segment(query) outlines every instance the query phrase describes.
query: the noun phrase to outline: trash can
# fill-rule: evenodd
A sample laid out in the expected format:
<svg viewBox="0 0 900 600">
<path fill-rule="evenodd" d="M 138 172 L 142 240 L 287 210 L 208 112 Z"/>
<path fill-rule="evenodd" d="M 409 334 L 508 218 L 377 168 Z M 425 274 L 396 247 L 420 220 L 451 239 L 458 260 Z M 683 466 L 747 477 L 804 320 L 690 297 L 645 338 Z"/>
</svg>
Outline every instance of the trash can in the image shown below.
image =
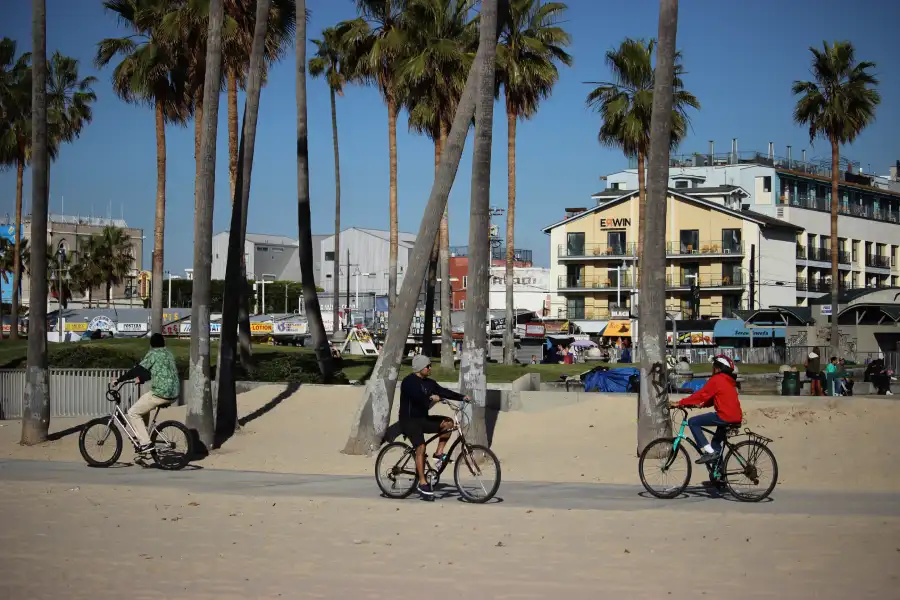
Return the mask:
<svg viewBox="0 0 900 600">
<path fill-rule="evenodd" d="M 795 371 L 785 371 L 783 375 L 781 393 L 782 396 L 799 396 L 800 394 L 799 372 Z"/>
</svg>

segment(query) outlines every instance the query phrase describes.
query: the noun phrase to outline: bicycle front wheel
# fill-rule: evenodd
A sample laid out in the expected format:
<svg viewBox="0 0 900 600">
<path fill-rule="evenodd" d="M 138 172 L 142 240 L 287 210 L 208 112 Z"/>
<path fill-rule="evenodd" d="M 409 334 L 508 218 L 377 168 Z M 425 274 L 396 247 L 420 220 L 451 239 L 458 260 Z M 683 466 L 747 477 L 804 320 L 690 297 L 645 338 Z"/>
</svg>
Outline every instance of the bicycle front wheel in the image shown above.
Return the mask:
<svg viewBox="0 0 900 600">
<path fill-rule="evenodd" d="M 156 426 L 151 435 L 151 442 L 155 448 L 152 454 L 153 460 L 161 469 L 170 470 L 179 470 L 183 468 L 190 462 L 192 455 L 191 433 L 182 423 L 175 421 L 164 421 Z"/>
<path fill-rule="evenodd" d="M 376 460 L 376 481 L 380 489 L 385 496 L 395 499 L 402 499 L 407 497 L 414 491 L 417 481 L 415 458 L 412 447 L 402 442 L 392 442 L 384 447 L 380 452 Z"/>
<path fill-rule="evenodd" d="M 692 464 L 682 442 L 675 448 L 675 438 L 659 438 L 650 443 L 641 454 L 639 464 L 639 473 L 642 484 L 649 493 L 655 497 L 663 499 L 672 499 L 683 493 L 689 483 L 692 471 Z"/>
<path fill-rule="evenodd" d="M 96 467 L 108 467 L 114 464 L 120 457 L 123 447 L 122 435 L 112 420 L 107 417 L 92 420 L 82 427 L 78 442 L 80 453 L 89 466 Z"/>
<path fill-rule="evenodd" d="M 729 490 L 736 499 L 746 502 L 760 502 L 769 496 L 777 483 L 778 473 L 778 465 L 773 453 L 766 445 L 752 440 L 747 440 L 732 446 L 725 459 L 724 466 L 724 479 Z"/>
<path fill-rule="evenodd" d="M 460 494 L 465 500 L 474 503 L 485 503 L 491 500 L 498 491 L 501 480 L 501 469 L 499 460 L 493 452 L 485 446 L 464 444 L 456 460 L 454 471 L 455 483 Z M 472 479 L 471 483 L 465 482 L 468 478 Z"/>
</svg>

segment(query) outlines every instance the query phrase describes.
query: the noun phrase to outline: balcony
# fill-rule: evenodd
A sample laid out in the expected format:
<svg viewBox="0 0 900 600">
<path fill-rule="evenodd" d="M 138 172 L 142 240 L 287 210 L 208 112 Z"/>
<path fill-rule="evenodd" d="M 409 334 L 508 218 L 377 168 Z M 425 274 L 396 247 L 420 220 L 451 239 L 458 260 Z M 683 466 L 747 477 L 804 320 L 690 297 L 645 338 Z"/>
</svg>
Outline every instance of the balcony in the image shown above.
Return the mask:
<svg viewBox="0 0 900 600">
<path fill-rule="evenodd" d="M 717 289 L 732 288 L 743 289 L 745 285 L 745 279 L 741 271 L 730 275 L 716 275 L 700 274 L 695 277 L 685 274 L 672 276 L 667 274 L 666 281 L 666 288 L 669 290 L 689 290 L 694 284 L 701 289 Z"/>
<path fill-rule="evenodd" d="M 688 243 L 678 242 L 667 242 L 667 246 L 666 251 L 667 257 L 686 257 L 693 258 L 706 256 L 711 257 L 740 257 L 744 255 L 744 246 L 742 242 L 738 242 L 726 240 L 714 240 L 712 241 L 699 241 L 696 245 Z"/>
<path fill-rule="evenodd" d="M 889 257 L 877 255 L 867 255 L 865 261 L 866 267 L 882 269 L 891 269 L 891 261 Z"/>
<path fill-rule="evenodd" d="M 631 291 L 634 287 L 631 276 L 622 275 L 620 279 L 621 283 L 617 282 L 616 277 L 600 276 L 586 276 L 574 277 L 566 275 L 558 277 L 558 290 L 563 291 L 610 291 L 614 292 L 619 290 L 626 291 Z"/>
<path fill-rule="evenodd" d="M 569 307 L 558 310 L 557 318 L 564 318 L 570 320 L 609 320 L 613 319 L 612 315 L 614 311 L 620 310 L 615 305 L 611 305 L 607 308 L 600 307 L 596 308 Z M 622 306 L 621 310 L 630 312 L 630 307 Z"/>
<path fill-rule="evenodd" d="M 798 278 L 796 282 L 796 291 L 819 294 L 831 293 L 831 282 L 823 279 L 818 279 L 808 280 L 804 278 Z M 845 281 L 839 281 L 838 287 L 840 291 L 845 291 L 861 287 Z"/>
<path fill-rule="evenodd" d="M 582 245 L 558 245 L 558 258 L 565 259 L 578 259 L 582 260 L 589 259 L 634 259 L 636 256 L 636 244 L 632 243 L 617 244 L 595 243 L 586 243 Z"/>
<path fill-rule="evenodd" d="M 822 262 L 831 264 L 832 254 L 830 249 L 826 248 L 818 248 L 811 246 L 804 247 L 797 245 L 797 259 Z M 844 251 L 838 251 L 838 258 L 839 264 L 846 265 L 851 265 L 851 253 Z"/>
</svg>

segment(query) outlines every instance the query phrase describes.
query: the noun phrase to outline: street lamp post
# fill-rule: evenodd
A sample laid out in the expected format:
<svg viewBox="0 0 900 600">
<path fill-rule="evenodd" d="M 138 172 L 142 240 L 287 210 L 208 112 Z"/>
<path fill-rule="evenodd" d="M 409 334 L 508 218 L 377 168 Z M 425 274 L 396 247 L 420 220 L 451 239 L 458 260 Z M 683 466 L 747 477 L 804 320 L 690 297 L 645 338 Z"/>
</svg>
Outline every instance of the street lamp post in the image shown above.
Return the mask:
<svg viewBox="0 0 900 600">
<path fill-rule="evenodd" d="M 262 306 L 259 314 L 266 314 L 265 286 L 272 281 L 274 281 L 276 277 L 274 274 L 262 274 L 259 283 L 262 287 Z M 266 279 L 267 277 L 271 279 L 268 282 Z"/>
</svg>

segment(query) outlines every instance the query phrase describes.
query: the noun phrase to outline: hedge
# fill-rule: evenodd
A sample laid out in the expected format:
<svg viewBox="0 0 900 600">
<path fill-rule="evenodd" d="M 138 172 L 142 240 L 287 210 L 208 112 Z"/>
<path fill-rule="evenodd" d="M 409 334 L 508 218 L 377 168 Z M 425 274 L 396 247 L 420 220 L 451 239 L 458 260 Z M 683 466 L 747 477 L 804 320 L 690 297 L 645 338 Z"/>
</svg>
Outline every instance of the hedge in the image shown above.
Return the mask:
<svg viewBox="0 0 900 600">
<path fill-rule="evenodd" d="M 274 382 L 323 383 L 314 354 L 293 352 L 269 352 L 257 354 L 253 358 L 254 364 L 245 367 L 239 360 L 236 366 L 236 379 L 248 381 Z M 49 359 L 49 367 L 60 368 L 89 368 L 130 369 L 143 358 L 143 352 L 106 345 L 102 346 L 83 343 L 64 346 L 51 353 Z M 188 379 L 189 367 L 189 357 L 174 353 L 176 363 L 181 379 Z M 25 368 L 25 359 L 12 361 L 3 368 Z M 331 383 L 348 383 L 346 376 L 339 370 L 335 375 Z M 215 362 L 211 367 L 211 374 L 215 377 Z"/>
</svg>

